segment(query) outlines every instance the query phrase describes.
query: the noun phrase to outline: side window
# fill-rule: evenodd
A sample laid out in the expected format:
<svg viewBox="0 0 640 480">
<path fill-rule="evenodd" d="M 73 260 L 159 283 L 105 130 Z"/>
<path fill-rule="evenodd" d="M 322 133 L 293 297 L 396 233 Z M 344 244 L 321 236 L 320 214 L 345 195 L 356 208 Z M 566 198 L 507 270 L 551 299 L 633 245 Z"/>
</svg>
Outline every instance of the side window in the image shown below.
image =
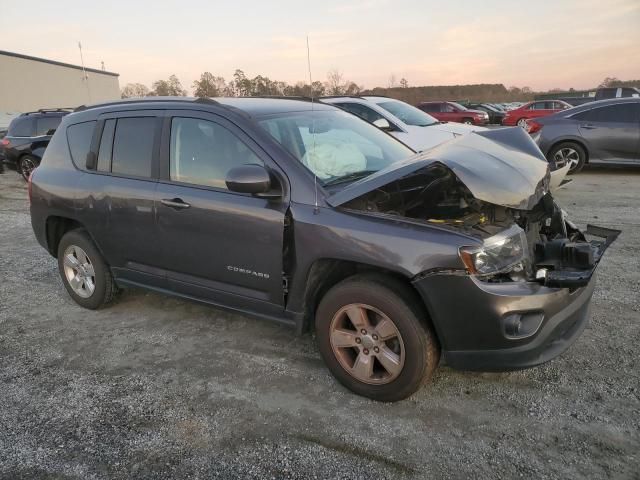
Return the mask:
<svg viewBox="0 0 640 480">
<path fill-rule="evenodd" d="M 429 104 L 421 104 L 419 108 L 424 111 L 429 112 L 439 112 L 440 108 L 439 104 L 427 103 Z"/>
<path fill-rule="evenodd" d="M 154 137 L 155 129 L 157 121 L 155 117 L 139 117 L 135 118 L 119 118 L 116 123 L 112 153 L 112 173 L 141 177 L 151 177 L 151 169 L 153 153 Z"/>
<path fill-rule="evenodd" d="M 67 140 L 72 160 L 77 167 L 82 169 L 86 169 L 86 157 L 90 150 L 93 133 L 96 121 L 87 122 L 71 125 L 66 130 Z"/>
<path fill-rule="evenodd" d="M 350 102 L 337 104 L 342 108 L 359 117 L 371 123 L 377 120 L 384 118 L 383 116 L 374 110 L 364 105 Z"/>
<path fill-rule="evenodd" d="M 247 164 L 264 164 L 235 134 L 217 123 L 201 119 L 174 117 L 171 123 L 170 162 L 170 179 L 175 181 L 226 189 L 225 179 L 227 173 L 231 168 Z"/>
<path fill-rule="evenodd" d="M 441 111 L 444 112 L 448 113 L 452 113 L 456 111 L 454 107 L 451 105 L 447 103 L 443 104 L 441 104 Z"/>
<path fill-rule="evenodd" d="M 603 89 L 598 90 L 597 95 L 599 99 L 605 99 L 616 98 L 617 88 L 603 88 Z"/>
<path fill-rule="evenodd" d="M 110 119 L 105 122 L 100 141 L 97 163 L 97 171 L 110 172 L 111 170 L 111 164 L 113 145 L 114 136 L 116 121 L 115 119 Z"/>
<path fill-rule="evenodd" d="M 597 122 L 635 123 L 637 123 L 640 119 L 640 104 L 632 103 L 623 103 L 621 104 L 613 105 L 592 109 L 578 114 L 572 117 L 582 121 Z"/>
<path fill-rule="evenodd" d="M 36 119 L 36 131 L 35 135 L 40 136 L 51 135 L 53 132 L 50 131 L 57 129 L 63 117 L 57 116 L 46 116 Z"/>
<path fill-rule="evenodd" d="M 22 117 L 16 119 L 11 122 L 9 129 L 8 135 L 19 137 L 31 137 L 34 132 L 34 119 L 31 117 Z"/>
</svg>

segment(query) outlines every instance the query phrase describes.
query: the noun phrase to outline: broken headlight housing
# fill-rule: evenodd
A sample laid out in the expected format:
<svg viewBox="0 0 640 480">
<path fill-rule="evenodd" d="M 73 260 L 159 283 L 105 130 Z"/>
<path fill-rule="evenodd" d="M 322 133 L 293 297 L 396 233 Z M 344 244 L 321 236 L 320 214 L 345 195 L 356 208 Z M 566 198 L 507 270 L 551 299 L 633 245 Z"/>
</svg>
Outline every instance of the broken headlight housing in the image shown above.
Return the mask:
<svg viewBox="0 0 640 480">
<path fill-rule="evenodd" d="M 486 276 L 512 272 L 524 272 L 529 256 L 526 235 L 523 229 L 514 223 L 510 228 L 484 240 L 483 246 L 466 247 L 459 248 L 459 254 L 468 272 L 473 275 Z"/>
</svg>

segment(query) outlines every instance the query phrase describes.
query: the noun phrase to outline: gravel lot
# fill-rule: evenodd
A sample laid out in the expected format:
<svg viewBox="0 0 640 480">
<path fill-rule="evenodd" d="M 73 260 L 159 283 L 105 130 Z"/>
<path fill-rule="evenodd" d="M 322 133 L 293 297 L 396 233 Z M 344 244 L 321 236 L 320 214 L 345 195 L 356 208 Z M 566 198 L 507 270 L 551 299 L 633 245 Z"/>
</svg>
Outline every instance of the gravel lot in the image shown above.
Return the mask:
<svg viewBox="0 0 640 480">
<path fill-rule="evenodd" d="M 578 224 L 589 222 L 623 229 L 623 233 L 604 258 L 593 303 L 591 324 L 575 345 L 561 358 L 533 370 L 504 374 L 475 374 L 440 368 L 432 383 L 408 400 L 394 404 L 380 404 L 351 394 L 335 382 L 323 365 L 311 335 L 298 338 L 285 327 L 142 291 L 126 290 L 110 308 L 96 312 L 80 309 L 67 295 L 58 277 L 56 262 L 36 243 L 31 230 L 25 185 L 13 171 L 0 176 L 0 478 L 364 478 L 640 478 L 640 169 L 588 169 L 556 196 Z"/>
</svg>

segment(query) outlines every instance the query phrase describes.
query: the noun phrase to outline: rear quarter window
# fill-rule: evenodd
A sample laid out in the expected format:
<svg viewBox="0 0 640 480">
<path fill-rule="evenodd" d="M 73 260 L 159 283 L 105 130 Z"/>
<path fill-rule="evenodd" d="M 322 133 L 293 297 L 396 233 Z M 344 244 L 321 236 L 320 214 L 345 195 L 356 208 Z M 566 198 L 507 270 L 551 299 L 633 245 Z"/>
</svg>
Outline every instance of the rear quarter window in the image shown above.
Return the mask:
<svg viewBox="0 0 640 480">
<path fill-rule="evenodd" d="M 33 117 L 21 117 L 13 120 L 9 127 L 8 135 L 18 137 L 29 137 L 33 136 L 35 123 Z"/>
<path fill-rule="evenodd" d="M 96 124 L 96 120 L 72 125 L 67 128 L 66 132 L 69 148 L 73 163 L 80 169 L 86 169 L 86 158 L 90 150 L 93 133 Z"/>
</svg>

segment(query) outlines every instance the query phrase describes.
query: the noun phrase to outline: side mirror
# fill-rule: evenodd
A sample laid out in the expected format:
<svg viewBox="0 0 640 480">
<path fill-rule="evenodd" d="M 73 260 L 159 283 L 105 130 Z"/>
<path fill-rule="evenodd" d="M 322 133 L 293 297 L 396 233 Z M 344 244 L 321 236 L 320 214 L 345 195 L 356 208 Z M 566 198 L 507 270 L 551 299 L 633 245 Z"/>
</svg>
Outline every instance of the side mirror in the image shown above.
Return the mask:
<svg viewBox="0 0 640 480">
<path fill-rule="evenodd" d="M 280 192 L 275 192 L 271 191 L 271 181 L 269 173 L 266 168 L 260 165 L 251 164 L 231 168 L 227 173 L 225 180 L 227 188 L 231 191 L 241 193 L 247 193 L 261 197 L 270 198 L 275 198 L 281 196 Z"/>
<path fill-rule="evenodd" d="M 379 118 L 373 122 L 373 125 L 383 130 L 391 130 L 391 126 L 389 122 L 385 119 L 383 118 Z"/>
</svg>

